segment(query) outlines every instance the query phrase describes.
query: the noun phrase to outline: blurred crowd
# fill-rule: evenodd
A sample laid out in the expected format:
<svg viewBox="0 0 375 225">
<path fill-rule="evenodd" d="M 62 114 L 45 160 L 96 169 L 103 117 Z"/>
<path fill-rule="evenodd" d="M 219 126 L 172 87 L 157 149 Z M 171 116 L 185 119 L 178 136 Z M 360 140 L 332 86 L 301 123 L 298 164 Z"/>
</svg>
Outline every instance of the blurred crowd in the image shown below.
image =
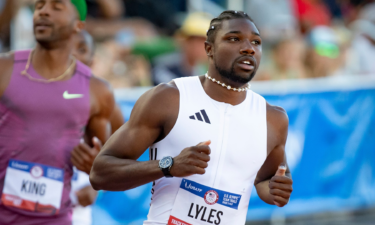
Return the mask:
<svg viewBox="0 0 375 225">
<path fill-rule="evenodd" d="M 86 29 L 91 36 L 86 43 L 94 56 L 91 63 L 94 74 L 107 80 L 116 88 L 156 85 L 178 77 L 201 75 L 207 71 L 207 58 L 204 48 L 206 33 L 211 19 L 227 8 L 228 0 L 87 0 L 89 16 L 87 20 Z M 263 58 L 255 80 L 269 80 L 298 79 L 335 76 L 364 76 L 375 75 L 375 0 L 243 0 L 242 10 L 246 12 L 254 19 L 263 39 Z M 33 0 L 0 0 L 0 52 L 30 48 L 35 44 L 32 25 Z M 81 47 L 81 52 L 88 51 L 85 47 Z"/>
</svg>

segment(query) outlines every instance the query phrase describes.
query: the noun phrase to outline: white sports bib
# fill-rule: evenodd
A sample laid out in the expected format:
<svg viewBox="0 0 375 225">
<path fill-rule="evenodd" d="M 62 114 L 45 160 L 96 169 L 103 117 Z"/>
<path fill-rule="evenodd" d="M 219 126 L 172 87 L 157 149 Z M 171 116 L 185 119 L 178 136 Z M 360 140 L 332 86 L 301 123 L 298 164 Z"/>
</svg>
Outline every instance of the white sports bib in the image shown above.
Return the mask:
<svg viewBox="0 0 375 225">
<path fill-rule="evenodd" d="M 61 169 L 40 164 L 10 159 L 7 169 L 3 191 L 1 198 L 3 204 L 9 207 L 14 207 L 25 210 L 44 213 L 53 215 L 54 214 L 58 214 L 60 208 L 63 188 L 64 171 Z"/>
<path fill-rule="evenodd" d="M 217 225 L 222 224 L 238 224 L 243 221 L 236 221 L 238 211 L 238 207 L 242 196 L 238 194 L 227 192 L 210 187 L 185 179 L 183 179 L 180 186 L 168 223 L 168 225 L 202 225 L 213 224 Z"/>
</svg>

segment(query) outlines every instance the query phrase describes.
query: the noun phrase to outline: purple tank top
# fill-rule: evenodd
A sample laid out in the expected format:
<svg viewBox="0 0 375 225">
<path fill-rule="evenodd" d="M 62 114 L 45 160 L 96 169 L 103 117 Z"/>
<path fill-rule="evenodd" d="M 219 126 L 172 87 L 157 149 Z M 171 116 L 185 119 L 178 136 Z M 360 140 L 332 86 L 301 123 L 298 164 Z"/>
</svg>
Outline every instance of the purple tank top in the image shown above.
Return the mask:
<svg viewBox="0 0 375 225">
<path fill-rule="evenodd" d="M 92 71 L 78 60 L 75 72 L 71 79 L 59 82 L 45 83 L 33 81 L 20 73 L 25 69 L 30 51 L 15 51 L 14 60 L 14 66 L 9 85 L 0 99 L 0 197 L 3 190 L 6 171 L 10 159 L 37 163 L 62 169 L 64 173 L 62 198 L 59 213 L 53 216 L 6 206 L 0 202 L 0 224 L 71 224 L 71 212 L 69 195 L 71 187 L 70 183 L 73 172 L 70 158 L 72 149 L 79 144 L 89 118 L 90 108 L 89 83 Z M 43 79 L 30 64 L 28 72 L 34 78 Z M 71 98 L 63 97 L 65 91 L 69 94 L 81 94 L 80 98 Z"/>
</svg>

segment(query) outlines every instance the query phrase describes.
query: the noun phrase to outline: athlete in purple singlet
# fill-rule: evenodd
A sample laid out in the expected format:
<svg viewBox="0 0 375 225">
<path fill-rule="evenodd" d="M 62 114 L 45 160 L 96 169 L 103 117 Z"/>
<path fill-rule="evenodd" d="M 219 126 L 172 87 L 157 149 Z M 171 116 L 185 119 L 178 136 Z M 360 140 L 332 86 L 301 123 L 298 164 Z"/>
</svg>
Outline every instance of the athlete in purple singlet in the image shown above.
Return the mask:
<svg viewBox="0 0 375 225">
<path fill-rule="evenodd" d="M 9 53 L 0 56 L 0 211 L 0 224 L 45 225 L 64 225 L 71 224 L 71 205 L 69 196 L 73 164 L 80 170 L 89 173 L 93 161 L 100 149 L 101 143 L 106 141 L 111 132 L 110 120 L 114 107 L 114 96 L 107 83 L 91 75 L 91 70 L 72 56 L 73 36 L 84 28 L 84 20 L 87 9 L 84 0 L 37 0 L 35 4 L 34 21 L 34 32 L 37 43 L 36 49 Z M 79 143 L 84 135 L 87 143 Z"/>
</svg>

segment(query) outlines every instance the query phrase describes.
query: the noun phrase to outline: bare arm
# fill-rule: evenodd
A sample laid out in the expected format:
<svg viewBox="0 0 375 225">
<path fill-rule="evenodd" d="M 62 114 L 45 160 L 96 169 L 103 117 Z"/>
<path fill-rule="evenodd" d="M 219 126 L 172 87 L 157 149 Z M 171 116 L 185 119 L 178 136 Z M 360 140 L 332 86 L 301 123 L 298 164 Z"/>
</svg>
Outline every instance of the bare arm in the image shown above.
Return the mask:
<svg viewBox="0 0 375 225">
<path fill-rule="evenodd" d="M 111 116 L 110 120 L 111 126 L 112 134 L 122 126 L 125 122 L 124 116 L 122 114 L 120 107 L 116 104 Z"/>
<path fill-rule="evenodd" d="M 93 187 L 97 190 L 101 189 L 115 191 L 121 191 L 130 189 L 154 181 L 164 176 L 158 166 L 158 160 L 154 160 L 143 162 L 136 161 L 145 151 L 150 145 L 166 136 L 173 127 L 178 115 L 179 105 L 179 94 L 178 90 L 174 84 L 162 84 L 145 93 L 137 102 L 134 107 L 129 121 L 120 128 L 107 142 L 95 160 L 90 175 L 90 180 Z M 174 163 L 171 169 L 172 176 L 182 177 L 194 174 L 204 174 L 209 160 L 209 142 L 203 145 L 190 147 L 182 150 L 180 154 L 174 158 Z M 201 152 L 206 154 L 200 154 Z"/>
<path fill-rule="evenodd" d="M 178 104 L 178 90 L 174 87 L 166 84 L 162 84 L 154 88 L 142 95 L 133 108 L 129 121 L 125 124 L 111 137 L 95 160 L 94 165 L 90 174 L 90 181 L 95 189 L 102 189 L 118 191 L 135 187 L 161 178 L 163 174 L 159 168 L 157 161 L 138 162 L 136 160 L 142 155 L 151 144 L 155 142 L 162 133 L 162 129 L 167 119 L 167 112 L 161 109 L 165 107 L 173 111 L 177 110 L 178 105 L 173 109 L 174 104 L 169 104 L 171 101 Z M 131 180 L 137 182 L 128 182 Z M 169 99 L 162 99 L 165 97 Z"/>
<path fill-rule="evenodd" d="M 255 181 L 255 185 L 259 196 L 263 201 L 269 204 L 275 204 L 279 206 L 284 206 L 288 202 L 292 189 L 292 184 L 291 175 L 287 164 L 285 152 L 285 145 L 287 137 L 288 127 L 288 118 L 285 111 L 279 107 L 267 105 L 267 148 L 268 156 L 258 173 Z M 286 166 L 286 172 L 279 169 L 280 164 Z"/>
<path fill-rule="evenodd" d="M 76 146 L 72 152 L 71 158 L 72 162 L 79 170 L 89 173 L 91 169 L 93 161 L 99 152 L 101 148 L 101 143 L 105 143 L 109 137 L 111 133 L 111 129 L 110 118 L 114 109 L 115 103 L 113 93 L 109 85 L 105 82 L 97 78 L 93 77 L 90 80 L 90 118 L 88 124 L 86 128 L 85 139 L 85 143 L 81 143 L 77 146 Z"/>
<path fill-rule="evenodd" d="M 91 140 L 93 137 L 97 137 L 102 143 L 105 143 L 111 134 L 111 125 L 110 120 L 112 115 L 115 108 L 115 102 L 113 93 L 110 86 L 105 82 L 98 78 L 92 77 L 90 81 L 91 110 L 91 115 L 86 130 L 87 137 Z"/>
<path fill-rule="evenodd" d="M 2 53 L 4 54 L 0 54 L 0 69 L 1 67 L 0 74 L 0 98 L 1 98 L 6 89 L 9 84 L 11 78 L 13 66 L 14 58 L 14 54 L 12 53 Z"/>
</svg>

